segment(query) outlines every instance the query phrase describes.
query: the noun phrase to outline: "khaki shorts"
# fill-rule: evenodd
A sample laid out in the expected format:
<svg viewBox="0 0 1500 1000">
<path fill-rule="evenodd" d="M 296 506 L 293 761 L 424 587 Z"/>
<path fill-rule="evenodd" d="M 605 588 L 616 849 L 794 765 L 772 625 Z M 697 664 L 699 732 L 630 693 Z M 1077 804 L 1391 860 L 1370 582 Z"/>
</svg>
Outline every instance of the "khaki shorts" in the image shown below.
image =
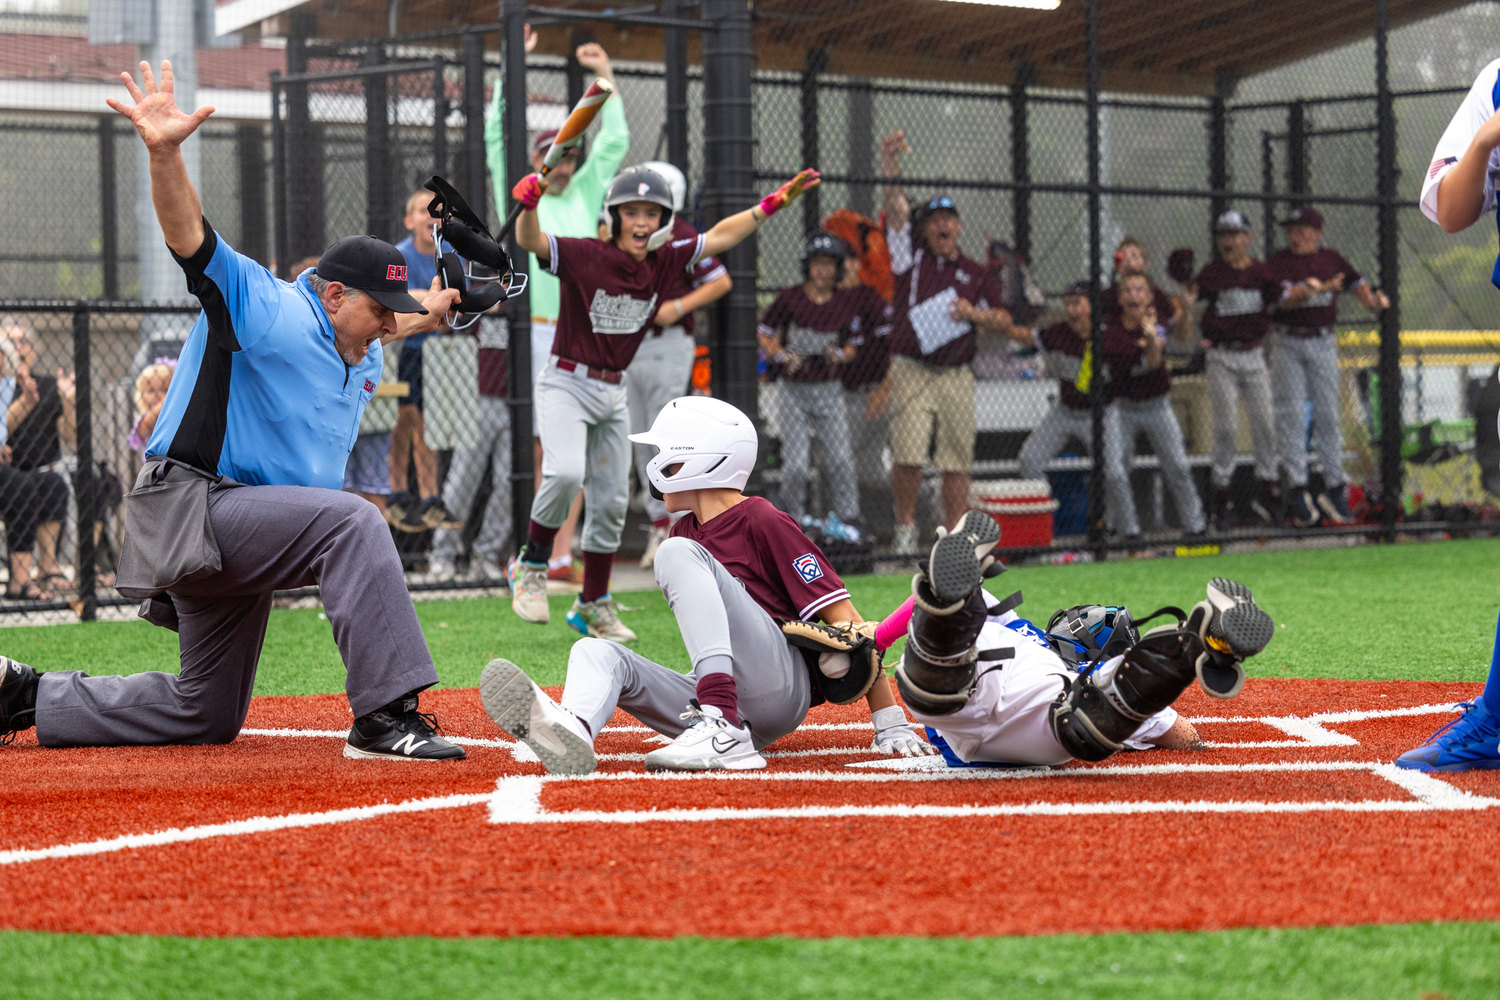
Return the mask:
<svg viewBox="0 0 1500 1000">
<path fill-rule="evenodd" d="M 973 373 L 968 366 L 930 367 L 903 355 L 894 355 L 891 360 L 889 372 L 892 458 L 894 465 L 921 466 L 931 464 L 942 471 L 968 473 L 972 470 L 975 438 L 975 385 Z"/>
</svg>

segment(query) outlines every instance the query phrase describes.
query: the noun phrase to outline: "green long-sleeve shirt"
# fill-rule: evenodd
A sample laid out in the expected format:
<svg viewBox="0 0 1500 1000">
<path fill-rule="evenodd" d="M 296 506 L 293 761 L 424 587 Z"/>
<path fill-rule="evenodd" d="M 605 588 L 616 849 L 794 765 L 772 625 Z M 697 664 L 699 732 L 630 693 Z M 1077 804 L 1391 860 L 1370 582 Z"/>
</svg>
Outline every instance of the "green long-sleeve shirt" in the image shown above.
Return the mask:
<svg viewBox="0 0 1500 1000">
<path fill-rule="evenodd" d="M 617 173 L 630 145 L 629 133 L 621 100 L 616 96 L 604 102 L 599 115 L 600 127 L 589 148 L 587 157 L 561 195 L 547 194 L 541 198 L 537 210 L 540 229 L 555 236 L 582 238 L 594 237 L 598 230 L 598 216 L 609 183 Z M 486 153 L 497 205 L 502 217 L 510 210 L 510 185 L 507 178 L 503 126 L 504 101 L 502 88 L 497 84 L 485 125 Z M 535 255 L 528 254 L 530 309 L 532 315 L 556 319 L 559 313 L 559 281 L 540 266 Z"/>
</svg>

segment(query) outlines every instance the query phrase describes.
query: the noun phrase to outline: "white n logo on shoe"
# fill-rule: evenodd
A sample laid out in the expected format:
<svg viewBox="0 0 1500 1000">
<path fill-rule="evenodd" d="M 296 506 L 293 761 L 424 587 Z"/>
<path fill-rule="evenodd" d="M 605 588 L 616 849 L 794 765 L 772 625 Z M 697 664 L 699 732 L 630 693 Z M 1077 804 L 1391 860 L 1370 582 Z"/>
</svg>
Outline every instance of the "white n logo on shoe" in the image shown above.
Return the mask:
<svg viewBox="0 0 1500 1000">
<path fill-rule="evenodd" d="M 414 734 L 409 733 L 391 747 L 392 751 L 400 751 L 409 756 L 413 754 L 419 747 L 430 741 L 424 739 L 417 742 Z"/>
</svg>

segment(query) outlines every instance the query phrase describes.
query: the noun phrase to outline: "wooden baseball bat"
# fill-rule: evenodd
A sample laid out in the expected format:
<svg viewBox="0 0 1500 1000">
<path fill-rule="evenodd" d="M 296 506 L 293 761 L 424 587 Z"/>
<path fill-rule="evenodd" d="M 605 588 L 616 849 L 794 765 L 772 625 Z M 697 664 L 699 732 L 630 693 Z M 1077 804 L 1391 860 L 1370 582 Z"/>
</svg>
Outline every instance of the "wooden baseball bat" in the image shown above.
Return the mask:
<svg viewBox="0 0 1500 1000">
<path fill-rule="evenodd" d="M 544 159 L 540 173 L 543 178 L 560 162 L 566 151 L 580 143 L 587 129 L 594 121 L 604 103 L 614 92 L 613 86 L 605 79 L 595 79 L 585 91 L 554 138 Z M 510 235 L 522 209 L 519 201 L 509 213 L 497 237 L 497 242 L 503 243 Z"/>
</svg>

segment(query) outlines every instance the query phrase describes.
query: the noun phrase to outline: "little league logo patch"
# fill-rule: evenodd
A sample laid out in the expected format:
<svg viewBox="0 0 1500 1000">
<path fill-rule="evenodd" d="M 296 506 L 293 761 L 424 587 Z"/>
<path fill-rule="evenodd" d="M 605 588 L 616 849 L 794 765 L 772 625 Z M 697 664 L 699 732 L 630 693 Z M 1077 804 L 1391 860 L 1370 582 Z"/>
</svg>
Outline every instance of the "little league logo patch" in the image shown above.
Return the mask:
<svg viewBox="0 0 1500 1000">
<path fill-rule="evenodd" d="M 408 266 L 392 264 L 388 266 L 386 280 L 392 281 L 399 280 L 404 282 L 408 280 Z"/>
<path fill-rule="evenodd" d="M 796 558 L 793 563 L 794 568 L 801 578 L 807 583 L 811 583 L 823 577 L 823 571 L 814 553 L 806 553 Z"/>
</svg>

